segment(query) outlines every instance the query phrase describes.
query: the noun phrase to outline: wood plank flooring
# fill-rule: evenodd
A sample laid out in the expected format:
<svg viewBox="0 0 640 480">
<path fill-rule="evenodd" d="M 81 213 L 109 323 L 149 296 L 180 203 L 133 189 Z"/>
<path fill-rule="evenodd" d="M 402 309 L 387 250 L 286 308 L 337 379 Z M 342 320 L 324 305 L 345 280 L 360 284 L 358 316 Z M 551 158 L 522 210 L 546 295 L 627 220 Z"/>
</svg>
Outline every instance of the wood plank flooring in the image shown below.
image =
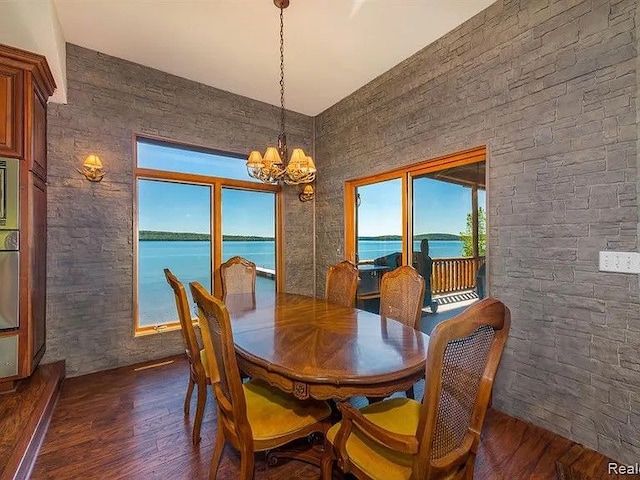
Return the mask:
<svg viewBox="0 0 640 480">
<path fill-rule="evenodd" d="M 171 364 L 137 371 L 132 366 L 65 380 L 50 427 L 36 462 L 31 479 L 131 479 L 186 480 L 207 478 L 209 464 L 215 438 L 216 421 L 214 404 L 209 395 L 202 430 L 202 439 L 198 447 L 191 446 L 190 435 L 195 407 L 194 399 L 190 418 L 185 417 L 182 410 L 188 375 L 188 367 L 185 358 L 176 357 Z M 488 413 L 475 469 L 475 479 L 556 479 L 556 462 L 570 451 L 575 443 L 546 431 L 493 410 Z M 282 461 L 277 465 L 267 467 L 262 455 L 257 455 L 255 479 L 318 479 L 319 469 L 296 461 Z M 217 479 L 236 479 L 239 471 L 239 457 L 233 448 L 227 447 L 224 452 Z M 597 472 L 590 472 L 594 478 L 613 478 Z"/>
<path fill-rule="evenodd" d="M 27 478 L 32 467 L 38 450 L 45 436 L 61 386 L 65 373 L 65 363 L 61 361 L 38 367 L 31 377 L 18 381 L 15 391 L 7 392 L 0 395 L 0 480 L 18 480 Z"/>
</svg>

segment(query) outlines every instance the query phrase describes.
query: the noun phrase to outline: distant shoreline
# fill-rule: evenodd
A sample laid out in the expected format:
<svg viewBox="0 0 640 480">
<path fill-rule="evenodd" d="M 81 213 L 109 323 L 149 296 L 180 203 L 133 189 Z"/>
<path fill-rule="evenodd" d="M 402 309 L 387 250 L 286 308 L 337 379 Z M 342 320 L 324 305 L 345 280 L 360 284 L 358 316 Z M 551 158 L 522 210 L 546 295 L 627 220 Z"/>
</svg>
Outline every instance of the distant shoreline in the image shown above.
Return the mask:
<svg viewBox="0 0 640 480">
<path fill-rule="evenodd" d="M 184 232 L 142 231 L 139 231 L 139 241 L 210 241 L 210 234 Z M 461 237 L 457 235 L 442 233 L 430 233 L 428 234 L 419 234 L 414 237 L 414 241 L 418 241 L 425 239 L 436 241 L 461 241 Z M 273 237 L 250 236 L 230 235 L 223 235 L 223 241 L 242 241 L 247 242 L 270 241 L 274 241 Z M 396 235 L 384 235 L 382 236 L 373 236 L 359 237 L 358 241 L 401 241 L 403 237 Z"/>
</svg>

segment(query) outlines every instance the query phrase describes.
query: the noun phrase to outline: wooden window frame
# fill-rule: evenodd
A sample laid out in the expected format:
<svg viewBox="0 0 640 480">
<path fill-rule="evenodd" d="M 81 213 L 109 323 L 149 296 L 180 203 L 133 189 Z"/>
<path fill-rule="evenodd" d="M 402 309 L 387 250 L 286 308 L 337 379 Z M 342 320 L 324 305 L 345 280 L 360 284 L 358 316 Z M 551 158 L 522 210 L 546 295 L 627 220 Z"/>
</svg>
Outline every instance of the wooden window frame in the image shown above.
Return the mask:
<svg viewBox="0 0 640 480">
<path fill-rule="evenodd" d="M 280 291 L 284 282 L 284 270 L 282 250 L 284 246 L 282 221 L 283 201 L 282 189 L 279 185 L 275 185 L 204 175 L 143 168 L 138 167 L 138 143 L 147 141 L 168 147 L 238 158 L 243 156 L 233 153 L 223 152 L 158 137 L 137 134 L 133 136 L 134 153 L 134 179 L 133 238 L 134 244 L 133 299 L 133 329 L 134 337 L 181 329 L 179 320 L 167 324 L 141 327 L 139 323 L 139 290 L 138 285 L 139 249 L 139 229 L 138 180 L 152 180 L 195 185 L 209 186 L 211 190 L 211 253 L 213 294 L 221 299 L 222 293 L 220 277 L 220 266 L 222 262 L 222 211 L 221 207 L 222 189 L 227 188 L 258 192 L 271 192 L 275 194 L 275 207 L 276 291 Z M 167 285 L 168 295 L 173 294 Z M 194 324 L 198 320 L 194 317 Z"/>
<path fill-rule="evenodd" d="M 413 226 L 411 220 L 413 216 L 412 192 L 413 178 L 433 172 L 464 165 L 487 161 L 487 146 L 480 146 L 468 150 L 435 158 L 373 175 L 347 180 L 344 185 L 345 253 L 346 259 L 355 263 L 356 259 L 357 240 L 356 209 L 356 188 L 385 181 L 397 179 L 402 179 L 402 264 L 407 265 L 412 257 L 413 242 L 407 240 L 413 238 Z"/>
</svg>

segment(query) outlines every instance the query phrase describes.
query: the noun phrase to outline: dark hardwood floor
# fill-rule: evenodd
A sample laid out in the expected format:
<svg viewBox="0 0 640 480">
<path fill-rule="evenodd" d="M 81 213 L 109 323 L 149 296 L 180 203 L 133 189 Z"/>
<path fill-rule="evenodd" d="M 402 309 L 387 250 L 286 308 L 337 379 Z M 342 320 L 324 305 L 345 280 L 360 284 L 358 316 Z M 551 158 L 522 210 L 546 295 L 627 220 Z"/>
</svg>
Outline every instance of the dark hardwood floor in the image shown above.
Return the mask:
<svg viewBox="0 0 640 480">
<path fill-rule="evenodd" d="M 49 429 L 33 470 L 32 479 L 156 479 L 160 480 L 203 479 L 207 477 L 216 429 L 214 403 L 209 396 L 202 429 L 202 441 L 196 448 L 189 439 L 196 402 L 192 406 L 191 418 L 184 417 L 182 408 L 188 375 L 186 359 L 179 357 L 166 365 L 136 371 L 132 366 L 65 380 Z M 568 454 L 573 454 L 572 469 L 580 470 L 580 462 L 575 461 L 575 443 L 499 412 L 491 410 L 488 414 L 475 470 L 475 479 L 556 479 L 556 461 Z M 296 461 L 282 461 L 277 465 L 267 467 L 262 454 L 256 458 L 256 479 L 318 479 L 319 469 Z M 227 447 L 224 452 L 217 479 L 236 479 L 239 471 L 239 457 L 233 448 Z M 589 451 L 590 478 L 613 478 L 605 475 L 606 458 Z M 593 470 L 600 463 L 603 471 Z"/>
</svg>

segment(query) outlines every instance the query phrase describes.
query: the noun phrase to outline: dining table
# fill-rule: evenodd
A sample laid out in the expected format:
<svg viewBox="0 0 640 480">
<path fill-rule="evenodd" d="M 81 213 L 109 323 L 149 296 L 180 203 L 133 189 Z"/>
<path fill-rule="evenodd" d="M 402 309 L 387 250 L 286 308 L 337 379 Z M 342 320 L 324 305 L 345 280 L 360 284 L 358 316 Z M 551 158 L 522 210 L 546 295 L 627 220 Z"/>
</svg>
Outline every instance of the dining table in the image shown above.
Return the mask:
<svg viewBox="0 0 640 480">
<path fill-rule="evenodd" d="M 332 399 L 340 401 L 357 396 L 384 397 L 398 391 L 405 390 L 424 377 L 429 335 L 391 319 L 382 319 L 380 315 L 356 308 L 338 305 L 319 298 L 289 293 L 258 292 L 253 293 L 227 295 L 224 300 L 230 316 L 237 360 L 241 371 L 253 378 L 261 379 L 300 399 L 314 398 L 320 400 Z"/>
</svg>

